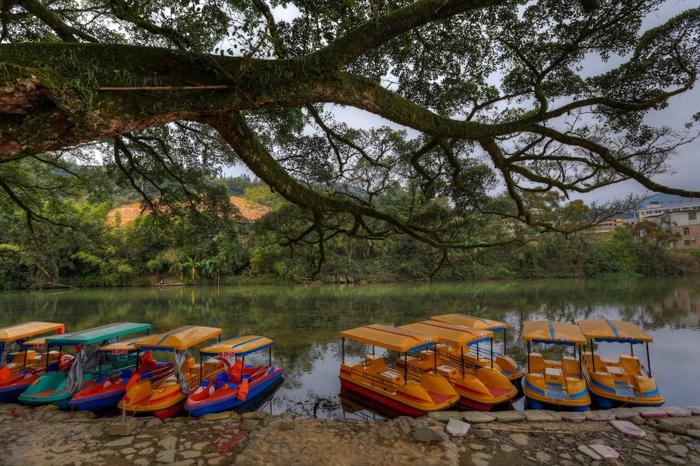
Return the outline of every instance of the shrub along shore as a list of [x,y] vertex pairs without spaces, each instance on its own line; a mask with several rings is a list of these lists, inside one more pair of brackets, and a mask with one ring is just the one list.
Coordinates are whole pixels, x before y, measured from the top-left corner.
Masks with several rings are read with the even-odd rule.
[[257,412],[238,415],[230,411],[198,418],[178,417],[165,421],[154,418],[96,417],[90,413],[60,411],[51,406],[35,408],[12,404],[0,405],[0,439],[1,463],[7,465],[41,464],[45,465],[132,464],[136,465],[167,464],[184,466],[251,465],[326,465],[394,464],[503,466],[514,464],[558,464],[564,466],[583,464],[700,464],[700,408],[622,409],[585,413],[559,413],[547,411],[510,411],[495,413],[443,411],[418,419],[402,417],[391,420],[311,419]]

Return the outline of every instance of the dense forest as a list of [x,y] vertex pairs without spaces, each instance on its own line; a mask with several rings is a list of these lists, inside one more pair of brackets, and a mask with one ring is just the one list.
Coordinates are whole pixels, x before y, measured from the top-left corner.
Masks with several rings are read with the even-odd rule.
[[[314,221],[305,210],[283,200],[260,181],[244,176],[207,179],[208,194],[194,205],[178,204],[146,205],[135,191],[117,182],[104,168],[80,167],[40,170],[28,160],[24,162],[28,178],[23,181],[28,188],[62,182],[68,169],[83,182],[89,179],[90,189],[67,190],[69,195],[34,200],[32,217],[27,216],[22,203],[7,202],[0,213],[0,282],[5,289],[74,286],[119,286],[155,284],[160,282],[193,284],[317,280],[329,282],[374,282],[420,280],[454,280],[600,276],[606,274],[630,274],[653,275],[687,273],[699,268],[695,256],[673,253],[655,236],[647,233],[642,239],[635,229],[622,228],[609,235],[594,235],[585,231],[575,234],[514,232],[505,219],[485,217],[471,227],[470,236],[498,241],[499,235],[520,237],[522,241],[505,242],[502,246],[453,251],[445,257],[424,243],[401,234],[378,240],[339,235],[323,237],[304,235],[302,241],[297,241]],[[536,208],[545,216],[585,217],[585,207],[580,203],[563,204],[551,196],[544,202],[539,198]],[[263,206],[268,213],[255,221],[243,215],[227,196],[239,196],[253,208]],[[142,207],[143,212],[127,222],[115,215],[115,208],[128,203]],[[398,189],[383,200],[389,208],[411,194]],[[425,204],[423,214],[425,222],[444,211]],[[336,231],[351,227],[338,224]],[[52,212],[45,219],[40,212]]]

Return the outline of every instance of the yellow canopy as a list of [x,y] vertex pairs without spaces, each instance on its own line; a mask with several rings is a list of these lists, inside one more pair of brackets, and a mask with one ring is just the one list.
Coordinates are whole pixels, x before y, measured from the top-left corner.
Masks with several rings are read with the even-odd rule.
[[137,338],[128,339],[120,341],[107,345],[99,347],[98,351],[114,353],[116,354],[121,353],[126,353],[138,350],[138,345],[142,343],[145,337],[135,337]]
[[347,330],[341,332],[341,336],[348,339],[371,345],[380,347],[399,352],[416,351],[420,350],[432,344],[432,339],[424,334],[410,330],[383,325],[375,324],[370,325]]
[[41,348],[45,347],[46,343],[46,340],[47,336],[43,336],[41,337],[40,337],[25,341],[22,345],[23,347],[30,348]]
[[585,337],[590,340],[612,341],[633,342],[654,342],[653,338],[636,325],[632,323],[618,320],[599,319],[579,320],[578,325]]
[[54,333],[65,328],[64,324],[47,322],[27,322],[4,328],[0,328],[0,342],[9,342],[49,333]]
[[522,324],[522,339],[526,341],[557,343],[573,345],[574,344],[586,344],[586,339],[577,325],[569,323],[545,320],[539,321],[527,321]]
[[217,337],[222,333],[222,329],[209,327],[195,326],[185,326],[165,333],[148,336],[142,338],[138,346],[144,349],[171,350],[184,350],[203,342]]
[[508,323],[483,318],[466,315],[458,313],[453,313],[451,314],[445,314],[431,317],[432,320],[469,327],[480,330],[491,330],[498,331],[502,329],[508,329],[509,327]]
[[493,337],[493,333],[489,331],[482,331],[465,327],[434,321],[425,321],[404,325],[398,328],[404,329],[424,334],[429,337],[438,342],[448,344],[457,347],[487,340]]
[[267,348],[273,344],[273,340],[264,336],[248,335],[229,339],[203,349],[200,352],[204,354],[212,354],[231,353],[239,356],[243,356]]

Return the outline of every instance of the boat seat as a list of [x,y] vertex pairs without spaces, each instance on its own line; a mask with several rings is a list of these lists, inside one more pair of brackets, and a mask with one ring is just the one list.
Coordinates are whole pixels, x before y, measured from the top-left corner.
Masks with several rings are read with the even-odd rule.
[[387,369],[388,367],[383,357],[379,356],[366,355],[364,365],[366,370],[378,373],[383,371]]
[[448,377],[451,375],[455,375],[459,372],[455,368],[445,364],[437,366],[437,371],[438,375],[440,375]]
[[578,360],[574,358],[570,357],[563,357],[561,360],[561,366],[562,372],[565,377],[578,377],[579,373],[579,367]]
[[543,373],[545,369],[545,363],[544,359],[540,353],[530,353],[528,360],[529,368],[530,372]]
[[633,356],[625,355],[621,355],[619,360],[620,366],[627,374],[632,375],[640,375],[642,374],[640,362],[638,358]]
[[403,378],[399,373],[392,369],[388,369],[378,374],[380,378],[387,380],[393,383],[400,383],[403,379]]
[[601,360],[600,356],[596,354],[592,359],[591,354],[592,353],[588,352],[584,354],[584,359],[586,363],[586,364],[592,368],[593,366],[592,362],[594,361],[595,363],[595,367],[596,371],[600,369],[605,367],[605,363]]

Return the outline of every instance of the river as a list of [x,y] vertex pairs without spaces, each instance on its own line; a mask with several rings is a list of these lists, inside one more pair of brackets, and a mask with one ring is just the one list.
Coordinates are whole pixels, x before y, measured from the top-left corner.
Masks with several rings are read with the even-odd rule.
[[[517,340],[522,320],[546,318],[569,321],[598,317],[632,320],[647,330],[657,341],[651,345],[651,367],[668,404],[700,404],[697,388],[700,384],[700,282],[697,277],[676,278],[618,278],[603,280],[559,280],[334,286],[301,286],[186,287],[72,290],[68,291],[0,292],[0,327],[30,320],[65,321],[70,331],[118,321],[152,322],[155,331],[163,331],[184,325],[204,325],[224,328],[224,337],[246,334],[262,334],[275,339],[273,359],[287,370],[286,380],[265,407],[273,412],[288,411],[301,415],[366,417],[374,415],[354,403],[339,397],[338,371],[341,351],[338,334],[340,330],[371,323],[401,324],[424,319],[435,314],[459,312],[506,321],[510,324],[508,351],[519,361],[524,360],[524,346]],[[601,344],[598,350],[604,356],[630,351],[626,345]],[[349,347],[348,355],[359,358],[361,348]]]

